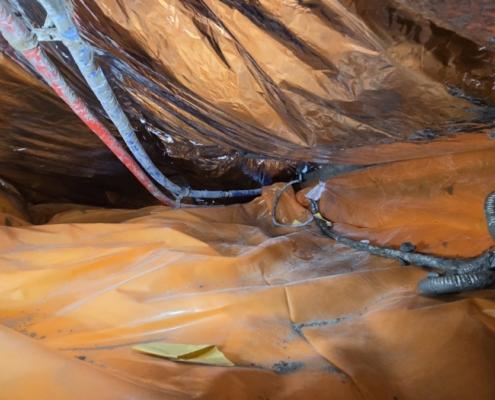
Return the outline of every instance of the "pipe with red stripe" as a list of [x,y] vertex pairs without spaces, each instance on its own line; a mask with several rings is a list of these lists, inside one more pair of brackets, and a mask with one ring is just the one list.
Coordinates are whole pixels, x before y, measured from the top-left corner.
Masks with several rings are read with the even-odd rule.
[[89,108],[83,99],[77,95],[67,83],[56,67],[39,45],[36,37],[28,28],[22,19],[16,15],[7,0],[0,0],[0,32],[13,48],[20,52],[46,82],[57,94],[78,116],[105,144],[147,190],[162,203],[170,206],[174,205],[174,201],[167,196],[159,189],[119,142]]

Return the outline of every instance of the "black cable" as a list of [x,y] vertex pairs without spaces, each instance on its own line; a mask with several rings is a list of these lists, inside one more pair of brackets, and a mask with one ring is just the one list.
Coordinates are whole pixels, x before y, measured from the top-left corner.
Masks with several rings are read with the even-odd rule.
[[419,284],[419,290],[422,294],[429,295],[435,295],[453,293],[465,291],[482,289],[492,285],[495,281],[495,272],[484,270],[460,274],[455,274],[436,277],[430,277],[422,280]]
[[[459,292],[484,288],[495,282],[495,252],[490,250],[477,257],[469,258],[447,258],[416,252],[415,246],[409,243],[403,243],[399,249],[372,245],[367,241],[359,241],[347,238],[332,229],[332,223],[321,216],[317,202],[310,199],[310,209],[315,221],[323,234],[349,247],[375,255],[398,260],[404,263],[418,265],[443,272],[443,276],[428,277],[419,283],[420,294],[433,295],[437,294]],[[488,206],[485,206],[485,212],[493,212],[493,208],[486,209],[494,206],[495,202],[487,202]],[[492,194],[487,198],[492,200]]]
[[490,233],[492,238],[495,239],[495,192],[491,192],[487,197],[485,201],[484,211],[486,220],[487,222],[488,229]]

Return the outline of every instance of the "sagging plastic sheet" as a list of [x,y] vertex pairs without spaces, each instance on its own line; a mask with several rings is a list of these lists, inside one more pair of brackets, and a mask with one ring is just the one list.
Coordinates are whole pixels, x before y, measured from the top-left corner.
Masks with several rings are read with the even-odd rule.
[[[412,157],[408,146],[388,148],[389,143],[468,140],[474,132],[487,132],[493,121],[495,11],[492,0],[427,0],[320,1],[163,0],[75,0],[74,9],[82,34],[99,50],[98,62],[103,66],[125,110],[153,158],[177,182],[185,181],[196,187],[235,187],[239,182],[265,184],[275,181],[283,171],[290,175],[298,162],[344,161],[351,164],[375,163]],[[2,175],[29,189],[25,191],[39,202],[48,199],[54,180],[67,182],[58,189],[60,198],[105,205],[104,191],[135,195],[122,168],[60,101],[18,66],[2,58],[1,140]],[[48,49],[78,92],[97,110],[101,111],[62,45],[46,43]],[[19,0],[27,17],[40,27],[45,16],[35,0]],[[99,192],[88,187],[86,195],[62,188],[88,186],[100,185]],[[17,58],[10,48],[3,45],[7,57]],[[417,147],[414,157],[423,157],[423,149]],[[31,180],[44,182],[32,189]],[[360,157],[362,148],[370,157]]]
[[[2,214],[18,216],[0,228],[0,399],[191,399],[381,399],[490,400],[495,397],[495,383],[492,378],[495,358],[495,294],[494,289],[436,298],[421,297],[416,292],[417,283],[427,271],[345,248],[322,236],[314,226],[303,229],[275,228],[270,224],[275,185],[249,204],[215,208],[175,209],[152,207],[136,210],[112,210],[70,205],[38,205],[23,213],[12,198],[3,202]],[[406,240],[416,244],[421,251],[454,256],[471,256],[494,245],[485,225],[482,209],[484,197],[495,188],[495,149],[426,159],[401,162],[356,171],[330,180],[321,202],[322,212],[336,223],[337,230],[381,244],[396,245]],[[176,363],[134,351],[132,346],[155,341],[217,346],[236,366],[220,367]],[[286,223],[307,218],[302,193],[283,195],[278,218]]]
[[[488,104],[493,102],[494,49],[490,34],[495,34],[495,9],[491,1],[478,0],[476,11],[467,7],[471,2],[450,1],[446,2],[426,1],[419,5],[412,1],[249,1],[237,0],[165,1],[83,0],[76,6],[82,30],[105,54],[104,60],[113,73],[120,88],[133,102],[144,127],[160,129],[156,134],[173,153],[174,141],[220,146],[264,156],[325,163],[339,150],[350,147],[414,140],[426,140],[479,129],[491,123]],[[462,30],[473,31],[472,22],[487,23],[486,33],[465,37]],[[459,8],[468,13],[457,33]],[[475,104],[469,100],[469,95],[482,101]],[[477,16],[477,11],[493,16]]]

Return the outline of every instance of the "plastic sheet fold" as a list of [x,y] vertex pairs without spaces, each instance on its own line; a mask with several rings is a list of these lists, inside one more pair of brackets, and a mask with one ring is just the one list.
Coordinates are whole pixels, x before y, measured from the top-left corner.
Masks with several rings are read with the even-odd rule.
[[[229,399],[234,398],[307,399],[433,399],[437,400],[492,399],[495,395],[493,379],[495,298],[493,289],[436,298],[418,296],[416,287],[427,271],[349,249],[321,235],[315,225],[300,229],[272,227],[270,215],[275,193],[282,185],[274,185],[249,204],[210,208],[174,209],[154,207],[132,210],[49,204],[29,207],[29,216],[42,225],[0,226],[0,294],[1,398],[71,399],[75,398],[116,399],[126,395],[138,399]],[[321,198],[322,213],[336,223],[335,228],[352,236],[394,246],[406,240],[416,244],[421,251],[458,257],[472,256],[493,246],[482,212],[483,199],[493,188],[494,149],[399,162],[357,170],[328,180]],[[236,366],[228,367],[187,365],[138,353],[132,347],[156,341],[175,344],[215,345]],[[281,221],[305,220],[304,190],[296,195],[289,190],[282,197],[278,213]]]

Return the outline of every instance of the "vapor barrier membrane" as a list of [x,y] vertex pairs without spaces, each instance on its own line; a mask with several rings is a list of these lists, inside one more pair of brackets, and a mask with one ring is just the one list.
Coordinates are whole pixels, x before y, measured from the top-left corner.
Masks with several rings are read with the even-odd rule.
[[[175,209],[152,205],[151,200],[107,150],[4,42],[0,59],[0,176],[11,181],[20,192],[0,184],[0,399],[297,399],[490,400],[495,398],[494,365],[495,296],[493,289],[433,298],[418,295],[416,285],[428,272],[344,247],[323,236],[314,224],[301,229],[273,227],[271,214],[275,192],[282,184],[266,187],[262,196],[247,203],[222,207]],[[493,1],[241,1],[121,1],[74,1],[74,9],[82,33],[99,51],[98,59],[150,155],[175,182],[201,188],[226,188],[264,184],[291,177],[303,163],[343,163],[362,167],[327,181],[320,204],[322,216],[333,221],[336,231],[380,245],[395,246],[408,241],[422,252],[453,257],[472,257],[494,246],[483,216],[483,201],[495,188],[495,143],[493,139],[494,9]],[[154,342],[216,346],[235,366],[221,367],[179,363],[133,351],[134,346]],[[74,87],[102,117],[101,110],[60,43],[43,44]],[[288,224],[307,220],[306,189],[282,195],[277,219]],[[40,26],[45,17],[35,1],[19,0],[28,18]]]
[[[160,205],[136,210],[92,208],[66,204],[48,204],[22,208],[12,194],[2,200],[0,235],[0,399],[191,399],[384,399],[494,399],[495,383],[492,378],[495,356],[495,293],[493,289],[435,298],[419,296],[415,288],[427,271],[349,249],[321,235],[314,225],[302,229],[274,228],[270,219],[274,195],[281,185],[274,185],[248,204],[209,208],[171,209]],[[495,148],[480,151],[392,163],[351,172],[328,181],[321,202],[322,214],[334,221],[337,231],[378,244],[393,246],[410,240],[420,251],[458,257],[474,256],[494,245],[483,218],[483,199],[495,186]],[[178,363],[131,350],[133,346],[154,341],[215,346],[236,366],[220,367]],[[282,196],[277,218],[286,223],[305,220],[308,215],[303,194],[289,191]]]
[[[74,12],[82,34],[98,50],[98,58],[139,136],[160,168],[178,183],[215,189],[237,187],[241,181],[249,188],[289,178],[302,163],[341,162],[355,164],[374,164],[393,160],[424,156],[424,152],[449,153],[477,145],[492,125],[494,93],[495,7],[490,0],[439,1],[433,0],[328,1],[152,0],[74,0]],[[4,44],[5,57],[1,59],[2,98],[0,102],[2,142],[0,149],[3,176],[12,180],[36,202],[59,199],[96,204],[127,204],[120,198],[137,198],[141,192],[114,159],[60,101],[33,78],[34,74],[9,59],[23,60]],[[103,113],[62,45],[56,42],[44,44],[72,84],[97,112]],[[36,1],[18,0],[26,16],[37,27],[44,22],[44,13]],[[419,143],[432,141],[447,144],[428,150]],[[52,180],[65,183],[55,195]],[[86,193],[77,193],[70,187],[87,187]],[[138,204],[152,203],[144,193]]]

